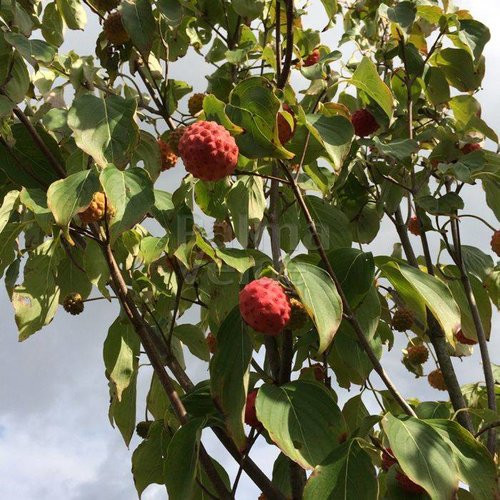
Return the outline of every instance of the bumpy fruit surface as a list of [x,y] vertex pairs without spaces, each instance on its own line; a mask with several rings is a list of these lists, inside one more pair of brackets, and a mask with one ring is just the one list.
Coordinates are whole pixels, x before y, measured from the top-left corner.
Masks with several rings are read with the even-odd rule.
[[478,143],[467,143],[469,144],[466,144],[459,150],[465,155],[470,153],[481,149],[481,145]]
[[278,134],[280,143],[284,144],[290,140],[293,136],[295,131],[296,124],[296,120],[295,115],[290,107],[285,103],[283,106],[284,111],[288,112],[293,118],[293,130],[289,123],[284,117],[281,113],[278,113],[277,118]]
[[201,93],[196,93],[191,96],[188,102],[188,107],[189,113],[193,116],[194,116],[200,112],[203,108],[203,101],[205,97],[205,94]]
[[458,342],[462,344],[469,345],[474,345],[478,343],[476,339],[471,339],[465,336],[461,329],[455,334],[455,337]]
[[398,462],[396,458],[395,458],[391,448],[387,448],[382,451],[381,462],[382,460],[382,468],[384,471],[388,471],[392,465],[397,464]]
[[261,425],[257,417],[255,403],[258,391],[258,389],[255,389],[250,392],[247,395],[244,420],[247,425],[254,427],[258,427]]
[[212,332],[209,332],[206,338],[208,349],[211,354],[215,353],[217,349],[217,340],[215,336]]
[[93,0],[92,3],[98,10],[106,12],[109,12],[114,9],[120,4],[120,0]]
[[413,324],[414,320],[414,316],[413,312],[405,308],[399,307],[395,312],[392,318],[392,327],[396,330],[401,332],[405,332],[406,330],[410,329]]
[[319,49],[314,49],[312,53],[308,55],[304,62],[304,66],[307,67],[311,66],[319,62],[320,57],[320,53]]
[[294,298],[290,298],[291,311],[290,320],[286,326],[292,330],[297,330],[305,326],[309,316],[302,302]]
[[289,321],[291,313],[291,309],[290,302],[281,285],[277,282],[267,277],[263,277],[246,285],[239,295],[239,303],[241,314],[245,322],[258,332],[273,336],[281,333]]
[[118,12],[112,12],[105,20],[103,26],[103,30],[106,37],[109,42],[115,45],[121,45],[125,43],[130,39],[129,35],[125,29],[122,22],[122,15]]
[[441,391],[446,391],[447,389],[442,371],[439,369],[437,369],[429,373],[428,377],[428,381],[431,387]]
[[170,169],[174,167],[177,161],[178,157],[173,151],[169,144],[161,139],[158,139],[157,142],[160,149],[161,163],[161,171],[165,171]]
[[425,363],[428,359],[429,355],[429,351],[425,345],[416,345],[408,348],[407,351],[407,359],[412,363],[417,364],[421,364]]
[[378,130],[379,126],[375,118],[367,109],[361,109],[354,112],[351,117],[351,121],[354,128],[355,134],[360,137],[364,137],[368,136],[372,134],[377,130]]
[[184,163],[186,170],[192,174],[196,178],[208,181],[214,181],[219,180],[233,173],[237,165],[239,150],[234,139],[225,128],[215,122],[205,121],[199,121],[189,126],[184,133],[179,143],[179,151]]
[[421,486],[415,483],[405,474],[403,472],[398,470],[396,474],[395,478],[403,490],[407,491],[406,492],[415,494],[424,493],[425,491]]
[[420,236],[420,224],[418,219],[415,215],[411,217],[410,218],[408,222],[408,228],[409,232],[416,236]]
[[150,421],[142,421],[136,424],[136,432],[138,436],[144,439],[148,437],[149,430],[151,426],[152,422]]
[[66,296],[63,302],[63,307],[65,311],[73,315],[78,315],[82,313],[84,309],[84,304],[81,294],[74,292],[76,293],[71,293]]
[[493,235],[491,241],[491,247],[493,251],[498,256],[500,256],[500,231],[498,230],[493,233]]
[[231,224],[225,220],[215,221],[213,227],[214,237],[214,241],[219,244],[231,242],[234,239],[235,235],[232,228]]
[[178,127],[171,131],[168,136],[168,143],[170,146],[173,152],[177,155],[179,155],[179,143],[187,127],[183,126],[178,126]]
[[106,206],[106,199],[104,193],[100,192],[95,192],[93,198],[91,202],[87,208],[78,214],[79,217],[83,224],[88,224],[101,221],[107,212],[108,218],[112,218],[115,214],[115,209],[108,203]]

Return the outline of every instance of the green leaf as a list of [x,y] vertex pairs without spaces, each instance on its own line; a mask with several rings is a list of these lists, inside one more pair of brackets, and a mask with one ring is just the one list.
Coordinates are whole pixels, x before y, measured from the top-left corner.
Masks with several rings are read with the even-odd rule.
[[50,64],[54,58],[56,52],[55,49],[43,40],[37,40],[29,39],[23,35],[18,33],[5,33],[4,36],[6,41],[18,50],[23,57],[30,62],[37,61],[47,64]]
[[453,458],[457,465],[461,481],[469,485],[473,498],[479,500],[489,500],[498,496],[499,492],[496,482],[496,475],[495,464],[490,454],[486,448],[466,430],[455,421],[444,419],[437,419],[425,421],[435,429],[448,444],[453,451]]
[[437,52],[431,59],[431,63],[444,71],[446,78],[450,85],[463,92],[472,91],[476,89],[481,83],[483,75],[481,71],[476,71],[472,57],[465,49],[446,48]]
[[100,190],[99,180],[95,170],[86,170],[71,175],[61,180],[54,182],[49,188],[47,194],[47,203],[52,213],[57,224],[67,232],[71,219],[78,213],[84,210],[88,207],[92,200],[93,195]]
[[406,297],[410,294],[425,304],[433,314],[441,326],[446,337],[452,342],[453,336],[460,326],[460,311],[454,299],[446,285],[433,276],[423,272],[397,260],[386,257],[380,257],[375,259],[377,264],[382,271],[382,275],[388,279],[397,291]]
[[217,257],[219,258],[230,267],[235,269],[242,274],[255,265],[255,259],[245,250],[233,248],[220,248],[215,251]]
[[203,331],[197,326],[189,324],[175,326],[173,333],[183,344],[187,346],[191,353],[198,358],[208,362],[210,357],[206,340]]
[[426,85],[425,90],[427,96],[432,103],[437,106],[447,102],[450,100],[450,89],[444,72],[442,69],[434,67],[429,67],[426,72],[424,79]]
[[402,470],[410,479],[424,488],[433,500],[439,500],[445,498],[452,498],[458,488],[459,477],[455,463],[451,459],[454,453],[446,440],[428,423],[412,417],[403,417],[399,419],[388,413],[382,421],[382,427],[387,437],[392,451],[397,459]]
[[470,51],[476,63],[482,55],[485,46],[491,38],[490,31],[484,24],[474,19],[462,19],[460,22],[460,30],[457,35],[449,35],[449,38],[459,47],[463,47]]
[[113,241],[125,231],[132,228],[136,224],[141,221],[154,203],[155,200],[152,182],[148,174],[145,170],[138,168],[130,168],[122,172],[111,164],[101,172],[100,180],[110,204],[117,211],[110,222],[110,230]]
[[124,99],[118,96],[97,97],[90,94],[85,94],[75,99],[68,115],[68,126],[73,130],[75,141],[79,148],[91,156],[100,167],[105,167],[109,162],[119,166],[124,166],[138,142],[138,127],[134,119],[137,106],[137,99]]
[[17,190],[13,190],[5,194],[3,198],[2,204],[0,208],[0,233],[3,231],[13,213],[17,208],[19,204],[19,198],[20,192]]
[[41,32],[46,41],[55,46],[58,47],[64,42],[64,34],[63,36],[64,24],[60,12],[58,11],[56,2],[52,2],[47,4],[44,10],[42,23],[41,24]]
[[67,27],[72,30],[83,30],[87,22],[87,16],[85,10],[82,5],[80,0],[56,0],[57,6],[60,13],[61,13]]
[[356,69],[350,80],[353,85],[364,92],[378,104],[390,119],[392,117],[393,109],[393,97],[389,88],[381,79],[374,63],[369,58],[364,57]]
[[249,377],[249,366],[252,354],[252,346],[250,338],[247,332],[247,328],[240,316],[239,308],[234,308],[225,319],[217,333],[217,350],[210,363],[210,369],[211,393],[218,407],[224,415],[227,431],[240,450],[245,449],[247,443],[243,425],[243,416]]
[[17,238],[26,227],[28,223],[10,223],[5,226],[0,234],[0,278],[4,273],[6,268],[15,260],[18,247]]
[[89,239],[84,254],[84,266],[87,276],[91,283],[93,283],[105,297],[110,298],[110,294],[106,287],[108,282],[110,273],[109,268],[103,254],[102,249],[98,243]]
[[337,172],[342,168],[345,159],[349,153],[354,132],[353,126],[349,120],[341,115],[329,116],[315,114],[306,116],[308,129],[314,134],[317,140],[321,142],[332,161]]
[[231,0],[231,4],[235,12],[239,15],[250,20],[255,19],[261,15],[264,9],[265,4],[265,0]]
[[110,389],[111,401],[109,411],[109,417],[111,422],[116,424],[123,438],[126,445],[129,446],[131,440],[134,433],[136,420],[136,408],[137,386],[137,373],[135,373],[126,389],[123,390],[120,401],[117,399],[114,384],[110,384]]
[[378,483],[374,466],[369,455],[361,446],[357,439],[341,444],[321,465],[317,466],[307,482],[304,492],[304,500],[335,500],[341,498],[345,500],[376,500],[378,496]]
[[330,345],[339,327],[342,317],[342,302],[332,279],[324,270],[311,264],[295,259],[287,263],[287,273],[289,278],[316,327],[319,338],[319,347],[318,354],[322,354]]
[[158,6],[161,12],[164,16],[168,24],[172,26],[178,26],[181,22],[184,14],[184,10],[179,0],[158,0]]
[[156,23],[152,11],[150,0],[124,0],[120,2],[120,11],[122,15],[123,26],[130,36],[133,44],[136,47],[143,57],[147,58],[152,47],[156,30]]
[[132,455],[132,471],[135,487],[140,498],[145,489],[152,484],[164,484],[163,474],[163,450],[166,449],[170,441],[170,435],[164,430],[162,421],[156,421],[151,423],[147,439],[143,440],[134,451]]
[[404,28],[408,28],[414,21],[416,16],[417,9],[414,3],[409,1],[398,2],[394,8],[390,8],[387,10],[388,16],[391,21],[396,23],[400,25]]
[[92,290],[92,284],[89,280],[86,273],[82,271],[84,259],[84,251],[80,247],[74,246],[66,250],[67,255],[64,256],[58,264],[56,282],[60,290],[60,296],[63,300],[69,293],[78,292],[84,300],[89,296]]
[[[309,195],[305,197],[305,202],[316,225],[322,245],[326,248],[330,249],[346,247],[350,247],[352,243],[351,231],[349,221],[342,211],[317,196]],[[316,249],[316,245],[308,230],[303,239],[304,245],[310,250]]]
[[178,429],[172,438],[169,444],[164,465],[164,476],[169,498],[176,499],[189,499],[193,497],[198,469],[201,432],[204,421],[203,419],[193,419]]
[[59,289],[56,284],[55,277],[57,266],[61,257],[61,252],[58,239],[49,239],[37,247],[30,255],[25,266],[23,284],[15,287],[11,298],[15,313],[15,318],[19,333],[19,340],[23,341],[46,325],[50,323],[55,315],[59,302]]
[[104,343],[103,352],[104,362],[108,379],[115,384],[116,396],[119,401],[121,400],[123,391],[128,387],[133,379],[138,368],[138,360],[140,352],[140,341],[131,323],[126,319],[119,317],[113,323],[109,329],[108,334]]
[[311,469],[323,462],[334,449],[338,447],[345,431],[345,423],[342,415],[331,392],[322,385],[314,381],[299,380],[279,386],[266,384],[259,388],[256,401],[257,417],[268,432],[272,440],[281,450],[284,454],[304,468]]
[[351,307],[354,308],[360,303],[369,291],[373,283],[375,276],[375,267],[372,253],[365,253],[354,248],[341,248],[332,251],[327,254],[330,263],[338,279]]
[[451,192],[437,198],[430,196],[425,196],[417,198],[416,201],[418,205],[432,215],[452,215],[458,210],[463,209],[465,205],[463,200],[458,194]]
[[408,139],[400,139],[392,141],[388,143],[382,143],[376,135],[373,139],[376,146],[383,154],[391,156],[401,161],[409,158],[419,150],[419,145],[416,140]]

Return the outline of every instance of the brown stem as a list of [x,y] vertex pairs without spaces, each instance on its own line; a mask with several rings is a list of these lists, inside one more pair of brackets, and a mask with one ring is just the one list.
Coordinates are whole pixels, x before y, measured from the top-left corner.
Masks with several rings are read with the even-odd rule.
[[366,338],[360,325],[356,317],[351,309],[340,283],[329,261],[319,235],[314,221],[305,202],[302,194],[293,177],[284,163],[280,162],[286,176],[289,180],[293,191],[301,209],[307,221],[309,230],[316,245],[321,258],[328,273],[334,282],[341,298],[344,312],[346,318],[353,328],[357,336],[358,340],[373,366],[375,370],[386,386],[389,391],[405,413],[412,416],[416,416],[415,412],[398,391],[388,376]]
[[[451,225],[454,250],[454,260],[460,272],[461,280],[472,316],[478,340],[483,367],[484,374],[487,393],[488,408],[496,414],[497,410],[495,388],[495,384],[486,336],[468,274],[466,269],[461,250],[461,242],[459,225],[457,219],[453,217],[451,221]],[[495,456],[496,448],[496,431],[495,427],[491,427],[488,432],[487,446],[491,454]]]
[[[294,17],[293,0],[285,0],[286,9],[287,27],[286,49],[285,58],[284,64],[278,79],[278,88],[283,89],[287,82],[290,73],[293,51],[293,19]],[[279,23],[280,19],[276,21]]]

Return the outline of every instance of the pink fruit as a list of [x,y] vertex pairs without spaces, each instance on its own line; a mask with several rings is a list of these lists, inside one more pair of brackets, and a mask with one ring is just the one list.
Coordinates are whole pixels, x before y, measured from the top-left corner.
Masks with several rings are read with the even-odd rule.
[[304,62],[304,66],[306,67],[311,66],[319,62],[320,57],[320,53],[318,49],[314,49],[312,53],[308,55]]
[[469,345],[473,345],[477,344],[477,340],[471,339],[465,336],[461,329],[455,334],[455,336],[457,341],[462,344]]
[[407,475],[400,471],[397,471],[395,477],[402,489],[409,493],[415,493],[413,494],[421,493],[425,493],[425,491],[422,487],[411,480]]
[[408,228],[409,232],[416,236],[420,236],[420,224],[418,219],[415,215],[410,218],[410,219],[408,223]]
[[479,150],[481,149],[481,145],[478,143],[470,143],[466,144],[460,149],[463,154],[465,155],[477,150]]
[[291,107],[284,103],[283,107],[284,111],[285,111],[292,115],[293,119],[294,126],[293,130],[289,123],[280,112],[277,116],[277,121],[279,140],[282,145],[289,141],[294,134],[295,130],[296,123],[296,119]]
[[239,302],[241,314],[245,322],[258,332],[268,335],[274,336],[279,334],[284,328],[290,319],[291,311],[291,305],[288,297],[279,283],[267,277],[263,277],[246,285],[240,293],[239,298]]
[[215,122],[205,121],[199,121],[189,126],[185,131],[179,143],[179,152],[187,171],[191,173],[196,178],[208,181],[214,181],[219,180],[233,173],[237,165],[239,150],[234,139],[225,128]]
[[245,414],[244,419],[246,424],[255,427],[259,427],[261,424],[258,419],[256,414],[256,410],[255,403],[258,391],[258,389],[255,389],[249,392],[247,396],[245,410]]

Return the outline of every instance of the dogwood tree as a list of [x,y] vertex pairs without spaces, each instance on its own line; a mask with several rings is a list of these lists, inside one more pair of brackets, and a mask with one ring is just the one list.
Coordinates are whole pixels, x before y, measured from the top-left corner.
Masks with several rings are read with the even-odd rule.
[[[138,496],[152,483],[164,485],[169,498],[244,498],[237,485],[245,473],[267,499],[497,498],[496,433],[500,372],[487,351],[493,316],[500,302],[500,272],[493,258],[500,254],[500,232],[476,212],[484,200],[492,220],[500,214],[500,162],[495,131],[481,118],[481,106],[476,97],[486,69],[483,50],[490,37],[488,28],[448,0],[322,0],[323,20],[313,29],[303,25],[309,6],[305,0],[22,0],[0,2],[0,63],[0,266],[22,342],[41,330],[58,314],[86,315],[95,300],[119,301],[120,314],[109,327],[103,350],[110,395],[109,416],[128,446],[135,430],[142,440],[132,454],[132,472]],[[205,93],[193,93],[192,83],[171,78],[170,69],[195,52],[212,67]],[[405,398],[387,372],[387,359],[403,362],[409,379],[426,376],[439,401],[428,401],[417,391]],[[89,15],[100,21],[94,56],[79,56],[79,46],[61,49],[70,30],[85,30]],[[491,249],[462,244],[463,219],[474,217],[491,230]],[[233,479],[202,444],[210,430],[240,467]],[[469,356],[480,351],[477,383],[460,386],[457,376],[458,358]],[[251,453],[257,439],[277,455],[273,470],[265,470]],[[154,368],[146,401],[137,398],[136,384],[146,364]],[[395,243],[392,255],[376,254],[371,244],[381,230]],[[207,364],[207,380],[193,383],[192,356]],[[186,171],[179,185],[164,182],[172,169]],[[329,33],[342,27],[340,42],[328,46]],[[472,192],[478,203],[468,207],[461,193]]]

